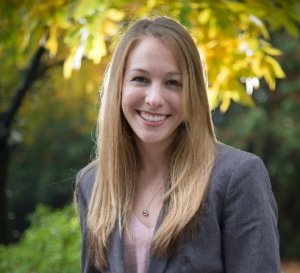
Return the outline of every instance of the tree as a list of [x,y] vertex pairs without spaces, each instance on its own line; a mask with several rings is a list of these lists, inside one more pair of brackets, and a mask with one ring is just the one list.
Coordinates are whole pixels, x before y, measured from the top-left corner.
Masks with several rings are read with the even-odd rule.
[[[250,1],[209,0],[197,1],[165,1],[163,5],[158,1],[135,1],[65,0],[53,0],[49,1],[27,0],[21,2],[15,1],[1,1],[0,27],[2,31],[0,38],[0,56],[9,60],[0,67],[1,74],[7,77],[0,82],[1,92],[5,98],[1,111],[0,130],[2,159],[0,172],[0,191],[3,198],[1,205],[2,217],[1,222],[5,223],[4,215],[5,203],[6,170],[10,149],[9,143],[12,136],[11,125],[7,126],[7,114],[13,107],[13,100],[14,94],[10,94],[8,90],[14,90],[15,81],[19,81],[23,70],[31,71],[25,67],[29,63],[28,56],[32,56],[41,49],[45,52],[40,45],[41,39],[45,41],[44,48],[48,51],[43,57],[44,64],[40,67],[34,66],[36,79],[51,66],[63,63],[62,71],[65,78],[70,78],[75,70],[79,70],[83,61],[87,59],[93,61],[95,65],[103,65],[110,54],[116,38],[125,26],[133,19],[149,15],[168,15],[176,18],[186,26],[193,36],[199,48],[203,53],[209,68],[208,75],[210,85],[209,97],[213,108],[219,106],[222,111],[226,111],[232,101],[251,106],[253,105],[252,93],[253,89],[258,87],[260,79],[264,78],[271,89],[275,89],[276,78],[284,78],[284,73],[275,58],[281,53],[269,43],[269,29],[286,28],[291,34],[296,36],[298,32],[296,25],[299,21],[299,16],[296,9],[297,1]],[[17,107],[11,119],[15,117],[19,107]],[[0,242],[5,242],[5,238],[1,238]],[[30,90],[28,87],[24,94]]]

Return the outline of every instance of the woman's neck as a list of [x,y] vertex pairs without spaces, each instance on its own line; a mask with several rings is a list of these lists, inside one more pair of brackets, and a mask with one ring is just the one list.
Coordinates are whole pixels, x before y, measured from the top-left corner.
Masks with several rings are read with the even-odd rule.
[[143,175],[142,176],[144,177],[148,177],[166,179],[169,164],[170,152],[169,147],[164,147],[158,146],[154,144],[155,145],[136,145],[138,146],[139,158],[139,162],[138,173]]
[[138,169],[137,168],[135,191],[132,209],[135,214],[140,220],[141,222],[150,227],[154,227],[156,223],[159,213],[163,204],[163,193],[164,195],[168,175],[169,157],[169,149],[162,149],[161,144],[159,148],[155,145],[137,145],[138,147],[139,156]]

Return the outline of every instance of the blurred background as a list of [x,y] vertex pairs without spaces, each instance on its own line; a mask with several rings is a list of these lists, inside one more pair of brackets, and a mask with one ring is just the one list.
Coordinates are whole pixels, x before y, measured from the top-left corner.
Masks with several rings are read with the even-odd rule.
[[299,39],[300,1],[281,1],[271,0],[253,1],[205,0],[163,1],[43,0],[3,0],[0,5],[0,219],[0,272],[52,272],[80,272],[80,240],[78,220],[72,201],[76,173],[93,158],[95,147],[95,133],[101,81],[115,44],[125,27],[133,20],[147,16],[166,15],[177,19],[190,31],[206,61],[209,83],[209,97],[218,140],[254,153],[263,159],[271,177],[273,190],[278,204],[283,272],[300,272],[297,266],[300,259],[300,123],[300,48]]

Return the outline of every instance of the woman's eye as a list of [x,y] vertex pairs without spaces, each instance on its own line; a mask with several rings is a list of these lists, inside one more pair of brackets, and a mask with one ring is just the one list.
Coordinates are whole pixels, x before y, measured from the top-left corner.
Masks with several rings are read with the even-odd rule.
[[134,77],[132,80],[133,82],[146,83],[148,82],[146,78],[141,76],[136,76],[138,77]]
[[172,79],[173,80],[168,80],[166,83],[167,85],[175,87],[181,87],[182,85],[180,81]]

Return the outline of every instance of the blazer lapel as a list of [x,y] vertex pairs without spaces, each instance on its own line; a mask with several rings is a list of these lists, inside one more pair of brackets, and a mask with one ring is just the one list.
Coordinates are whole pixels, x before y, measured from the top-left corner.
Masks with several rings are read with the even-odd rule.
[[111,238],[110,246],[108,249],[108,258],[109,268],[108,272],[113,273],[124,273],[123,251],[122,240],[118,226],[116,224],[116,226],[113,231]]
[[[165,268],[168,261],[168,257],[159,257],[152,255],[150,255],[150,262],[148,270],[148,273],[163,273]],[[165,204],[162,208],[158,217],[154,232],[158,231],[157,230],[160,226],[163,220],[165,213],[165,208],[166,210]]]

